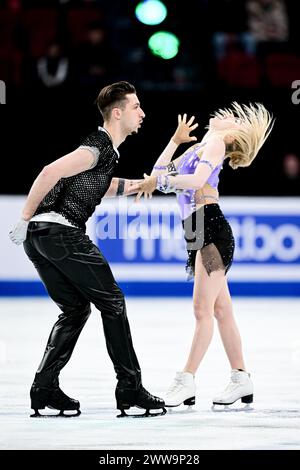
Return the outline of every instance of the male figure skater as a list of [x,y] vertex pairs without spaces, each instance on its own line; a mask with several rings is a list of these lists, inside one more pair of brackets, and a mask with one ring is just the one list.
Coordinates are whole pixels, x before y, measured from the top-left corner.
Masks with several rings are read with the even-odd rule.
[[126,416],[125,410],[135,406],[146,409],[144,416],[150,416],[150,409],[162,410],[156,414],[164,414],[164,401],[150,394],[142,385],[140,367],[133,347],[123,294],[116,282],[105,258],[85,233],[85,223],[92,214],[104,195],[131,195],[134,182],[112,177],[119,158],[118,148],[128,135],[137,133],[145,116],[138,99],[134,86],[124,81],[109,85],[102,89],[97,99],[97,104],[104,120],[103,127],[85,138],[79,148],[44,167],[34,182],[24,207],[21,220],[10,233],[11,240],[18,245],[24,242],[25,252],[36,268],[50,296],[60,309],[61,313],[50,334],[43,358],[37,371],[30,392],[32,409],[36,412],[33,416],[41,416],[38,410],[48,407],[60,410],[60,416],[66,410],[76,410],[75,416],[80,414],[78,401],[67,396],[59,387],[59,373],[69,360],[79,336],[91,312],[90,303],[94,304],[101,312],[107,349],[117,375],[116,397],[117,408],[121,410],[121,416]]

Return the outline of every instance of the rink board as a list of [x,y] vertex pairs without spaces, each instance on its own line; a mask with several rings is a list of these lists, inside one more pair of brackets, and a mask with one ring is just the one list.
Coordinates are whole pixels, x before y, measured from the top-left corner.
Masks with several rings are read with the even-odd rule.
[[[191,296],[193,281],[186,281],[185,264],[186,252],[177,205],[174,197],[156,197],[151,202],[135,204],[132,198],[104,200],[88,223],[88,233],[107,258],[118,282],[127,295],[138,296]],[[234,262],[228,276],[231,291],[234,296],[300,296],[300,198],[221,198],[220,205],[232,227],[236,243]],[[0,215],[7,229],[1,233],[0,296],[40,296],[47,294],[21,247],[13,246],[6,234],[18,219],[25,198],[20,196],[10,197],[0,197]]]

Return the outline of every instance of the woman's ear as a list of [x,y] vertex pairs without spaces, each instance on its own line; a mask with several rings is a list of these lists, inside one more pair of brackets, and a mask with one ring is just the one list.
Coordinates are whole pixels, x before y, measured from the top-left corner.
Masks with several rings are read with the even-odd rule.
[[237,145],[233,138],[231,142],[227,142],[226,145],[226,151],[229,152],[233,152],[237,150]]
[[234,142],[235,138],[233,136],[229,135],[228,134],[225,138],[225,141],[226,145],[232,145]]

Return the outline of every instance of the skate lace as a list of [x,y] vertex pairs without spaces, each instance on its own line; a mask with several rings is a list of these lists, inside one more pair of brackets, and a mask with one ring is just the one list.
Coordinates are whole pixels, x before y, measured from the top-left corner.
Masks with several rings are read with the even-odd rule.
[[232,376],[230,381],[228,385],[226,386],[225,391],[231,391],[235,389],[239,384],[239,381],[238,377],[234,376]]
[[152,403],[160,404],[162,401],[160,398],[153,395],[149,392],[142,386],[141,385],[139,392],[139,397],[141,400],[145,400],[152,401]]
[[55,391],[55,392],[58,397],[64,399],[69,399],[69,398],[60,388]]
[[153,396],[142,386],[141,385],[139,392],[141,395],[142,396],[145,398],[153,398]]
[[179,391],[184,385],[182,379],[176,377],[174,380],[173,384],[171,384],[167,393],[168,394],[170,394]]
[[73,400],[65,394],[60,388],[59,388],[55,390],[53,394],[53,398],[55,398],[62,406],[63,404],[70,402],[68,401]]

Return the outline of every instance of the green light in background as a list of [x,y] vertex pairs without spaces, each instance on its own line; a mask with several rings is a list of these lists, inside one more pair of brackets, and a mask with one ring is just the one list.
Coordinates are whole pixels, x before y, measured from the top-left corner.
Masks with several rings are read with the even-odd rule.
[[159,24],[166,18],[167,14],[167,9],[165,5],[161,1],[157,0],[145,0],[137,5],[135,12],[136,16],[138,20],[147,25],[155,25]]
[[180,43],[179,39],[173,34],[165,31],[161,31],[153,34],[148,41],[148,45],[152,53],[164,59],[171,59],[177,55]]

